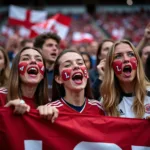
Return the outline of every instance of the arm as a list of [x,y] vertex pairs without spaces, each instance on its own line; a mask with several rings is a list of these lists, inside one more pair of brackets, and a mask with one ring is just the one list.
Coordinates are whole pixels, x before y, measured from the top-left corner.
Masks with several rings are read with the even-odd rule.
[[100,77],[96,78],[92,85],[92,88],[94,96],[95,99],[99,99],[100,97],[100,86],[101,86],[104,75],[104,69],[106,61],[106,59],[103,59],[103,61],[102,59],[97,67],[98,72],[99,76]]
[[148,43],[150,42],[150,22],[145,29],[144,34],[144,36],[136,48],[139,53],[147,44]]

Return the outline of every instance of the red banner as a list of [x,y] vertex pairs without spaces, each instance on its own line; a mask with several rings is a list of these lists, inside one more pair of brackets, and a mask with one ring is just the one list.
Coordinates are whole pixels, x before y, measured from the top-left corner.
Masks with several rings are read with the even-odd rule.
[[98,116],[93,115],[71,114],[60,114],[56,122],[52,124],[51,122],[39,117],[37,110],[31,110],[31,112],[22,116],[13,114],[11,109],[7,108],[0,108],[0,150],[150,150],[150,120],[134,119],[128,119],[108,117]]

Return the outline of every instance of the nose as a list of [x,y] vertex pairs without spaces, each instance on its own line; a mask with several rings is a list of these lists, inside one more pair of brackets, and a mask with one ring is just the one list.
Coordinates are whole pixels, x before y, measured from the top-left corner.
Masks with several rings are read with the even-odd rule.
[[30,64],[36,64],[36,60],[33,58],[31,58]]
[[74,63],[73,66],[73,70],[78,70],[80,68],[78,64]]
[[124,54],[123,59],[125,60],[123,60],[125,63],[129,62],[130,58],[127,54]]

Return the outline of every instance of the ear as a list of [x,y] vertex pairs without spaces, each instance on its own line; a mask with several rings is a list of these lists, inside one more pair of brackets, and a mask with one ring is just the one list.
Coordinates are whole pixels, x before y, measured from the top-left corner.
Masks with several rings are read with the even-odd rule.
[[58,84],[62,84],[63,83],[61,77],[59,76],[55,76],[55,80]]

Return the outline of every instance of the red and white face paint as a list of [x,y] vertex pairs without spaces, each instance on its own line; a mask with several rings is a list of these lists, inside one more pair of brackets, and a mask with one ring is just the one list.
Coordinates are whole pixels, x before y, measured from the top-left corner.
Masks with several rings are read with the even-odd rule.
[[[62,71],[61,75],[63,80],[66,81],[70,79],[71,77],[71,72],[74,70],[72,69],[66,69]],[[82,71],[85,78],[89,78],[88,71],[87,73],[87,68],[85,67],[80,67],[81,71]]]
[[71,75],[72,69],[66,69],[62,71],[61,75],[63,80],[66,81],[70,79]]
[[[122,73],[122,69],[123,63],[121,60],[117,60],[118,61],[114,61],[112,64],[113,68],[115,73],[118,74],[118,75]],[[129,61],[131,64],[133,70],[136,70],[137,68],[137,59],[135,58],[131,58]]]
[[39,68],[41,74],[44,76],[45,68],[43,63],[42,62],[38,62],[37,64]]
[[85,78],[89,78],[88,72],[86,67],[80,67],[80,69],[81,69],[83,73]]
[[132,66],[132,69],[135,70],[137,69],[137,59],[136,58],[132,58],[131,57],[130,62]]
[[21,62],[21,64],[20,62],[18,66],[19,72],[19,74],[24,75],[25,74],[28,63],[26,62]]
[[[18,66],[19,72],[19,74],[24,75],[27,70],[27,66],[30,64],[26,62],[20,62]],[[37,64],[41,74],[44,76],[45,68],[43,63],[42,62],[38,62]]]

